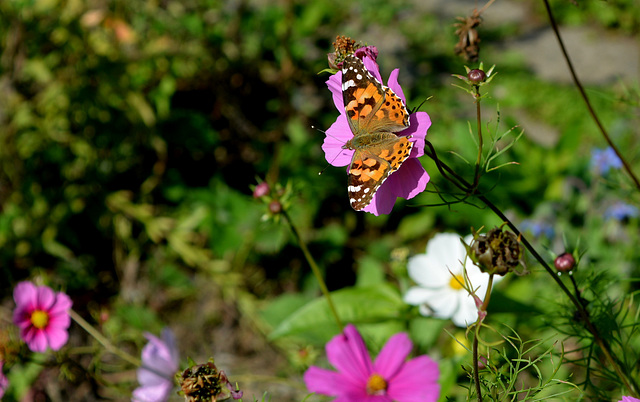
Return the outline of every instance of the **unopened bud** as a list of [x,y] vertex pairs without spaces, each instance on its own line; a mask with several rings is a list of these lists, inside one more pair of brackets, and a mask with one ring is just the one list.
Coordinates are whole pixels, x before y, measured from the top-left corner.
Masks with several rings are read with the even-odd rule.
[[267,182],[262,182],[257,185],[256,186],[253,193],[253,197],[256,198],[260,198],[268,194],[270,190],[270,188]]
[[555,268],[560,272],[568,272],[572,270],[575,266],[575,260],[572,254],[565,252],[557,257],[554,261]]
[[268,207],[270,212],[273,214],[277,214],[281,212],[282,210],[282,205],[279,201],[275,200],[274,200],[270,202]]
[[476,84],[483,82],[484,82],[487,77],[485,72],[483,70],[479,69],[473,69],[467,74],[467,78],[473,83]]

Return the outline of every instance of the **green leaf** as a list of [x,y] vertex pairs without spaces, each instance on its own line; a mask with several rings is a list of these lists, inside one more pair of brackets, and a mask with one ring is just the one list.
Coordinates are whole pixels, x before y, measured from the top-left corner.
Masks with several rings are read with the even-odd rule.
[[[343,289],[331,293],[332,300],[339,316],[343,323],[376,323],[399,319],[399,312],[404,309],[405,305],[397,289],[385,284],[373,286]],[[269,336],[272,340],[287,336],[300,336],[313,343],[323,344],[340,331],[325,298],[318,298],[308,303],[296,311],[287,319],[280,324]]]

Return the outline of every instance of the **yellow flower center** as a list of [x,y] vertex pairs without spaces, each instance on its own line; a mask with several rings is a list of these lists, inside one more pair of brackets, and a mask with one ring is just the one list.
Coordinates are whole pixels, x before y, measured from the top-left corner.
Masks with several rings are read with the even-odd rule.
[[49,320],[49,316],[47,312],[40,310],[35,310],[31,315],[31,322],[36,328],[41,329],[47,326]]
[[450,288],[454,290],[459,290],[463,289],[464,279],[463,275],[459,274],[452,277],[449,283]]
[[375,373],[370,376],[367,382],[367,393],[370,395],[383,395],[387,388],[387,383],[381,375]]

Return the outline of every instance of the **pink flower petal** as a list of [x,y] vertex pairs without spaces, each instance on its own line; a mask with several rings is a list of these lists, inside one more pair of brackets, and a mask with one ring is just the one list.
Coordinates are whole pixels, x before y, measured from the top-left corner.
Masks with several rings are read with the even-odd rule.
[[340,71],[331,76],[326,82],[327,86],[332,94],[334,104],[339,111],[344,115],[344,103],[342,91],[342,72]]
[[44,332],[46,336],[48,345],[52,350],[56,351],[60,349],[67,343],[68,339],[68,332],[64,329],[60,329],[48,327]]
[[355,383],[346,378],[340,373],[313,366],[304,373],[304,381],[308,390],[314,392],[325,395],[333,396],[346,395],[359,395],[363,398],[366,397],[366,388],[360,383]]
[[56,295],[54,291],[50,288],[45,286],[37,286],[37,308],[41,310],[48,311],[54,304],[56,299]]
[[411,114],[409,118],[410,124],[409,128],[403,130],[400,134],[404,136],[413,136],[414,145],[411,153],[410,158],[417,158],[424,155],[425,139],[427,132],[431,125],[431,121],[429,115],[425,112],[418,112]]
[[388,80],[387,85],[392,91],[402,99],[405,104],[406,104],[406,99],[402,89],[398,82],[399,69],[394,69],[391,73]]
[[398,333],[390,338],[380,352],[374,363],[374,371],[386,379],[393,378],[402,367],[413,346],[411,341],[406,333]]
[[22,337],[25,341],[30,350],[34,352],[45,352],[47,348],[48,344],[46,335],[44,331],[42,330],[31,327]]
[[327,131],[322,148],[325,153],[325,157],[328,163],[337,167],[346,166],[350,164],[354,151],[347,149],[343,149],[344,144],[353,137],[352,133],[345,115],[341,114]]
[[409,158],[402,164],[398,170],[390,176],[382,185],[386,187],[380,189],[395,197],[401,197],[406,199],[410,199],[423,192],[430,179],[428,174],[418,159],[413,158]]
[[68,311],[72,306],[73,304],[69,296],[59,291],[55,296],[55,300],[53,304],[48,311],[52,315],[63,315],[68,316]]
[[395,377],[390,378],[387,391],[389,396],[394,400],[400,402],[436,402],[440,393],[440,387],[437,382],[439,375],[439,370],[436,362],[432,360],[429,356],[419,356],[405,363]]
[[367,70],[381,83],[383,82],[381,75],[379,71],[379,67],[375,60],[367,56],[366,56],[362,58],[362,60],[364,65]]
[[348,324],[345,328],[344,333],[333,338],[326,346],[327,357],[329,361],[343,376],[348,378],[355,383],[366,383],[372,371],[372,363],[364,342],[357,330],[352,324]]
[[16,304],[19,309],[34,309],[37,301],[37,289],[35,285],[30,282],[23,281],[17,284],[14,290],[14,299]]
[[4,361],[0,360],[0,401],[2,398],[7,388],[8,388],[9,382],[6,376],[4,375],[3,370]]

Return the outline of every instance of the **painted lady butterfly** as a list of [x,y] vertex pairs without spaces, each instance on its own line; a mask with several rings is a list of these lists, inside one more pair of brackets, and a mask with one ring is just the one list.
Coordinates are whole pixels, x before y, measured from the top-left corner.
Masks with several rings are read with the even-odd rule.
[[409,139],[395,134],[409,127],[409,113],[401,98],[370,74],[360,59],[354,56],[349,56],[344,60],[342,68],[342,90],[345,109],[350,128],[354,136],[342,148],[354,151],[348,173],[348,192],[351,206],[356,210],[361,210],[369,205],[374,195],[381,185],[409,156],[413,146]]

